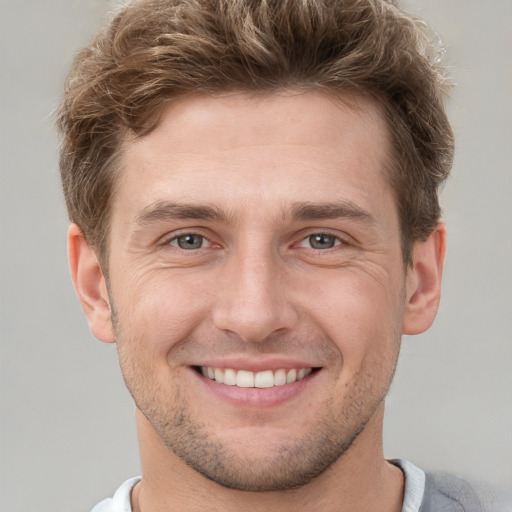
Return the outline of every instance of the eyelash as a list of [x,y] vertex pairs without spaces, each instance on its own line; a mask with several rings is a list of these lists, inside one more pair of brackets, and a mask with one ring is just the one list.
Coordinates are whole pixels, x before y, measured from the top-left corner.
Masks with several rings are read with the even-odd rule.
[[[206,242],[210,247],[214,245],[211,239],[203,233],[194,231],[185,231],[165,238],[162,242],[161,246],[172,246],[179,250],[190,252],[206,248],[202,246]],[[313,232],[302,238],[297,245],[305,249],[310,250],[324,252],[334,249],[339,246],[343,246],[349,245],[344,239],[337,235],[326,231],[321,231],[317,232]],[[334,243],[332,247],[320,248],[310,247],[312,246],[307,247],[301,244],[307,243],[308,239],[310,242],[313,237],[328,237],[334,239]],[[200,237],[201,239],[201,247],[193,248],[183,248],[178,245],[178,240],[182,237]]]
[[[193,252],[194,249],[186,249],[180,248],[177,244],[178,239],[182,237],[199,237],[202,239],[202,243],[206,242],[211,245],[215,245],[212,241],[208,236],[203,233],[196,231],[183,231],[183,232],[171,235],[164,238],[161,243],[162,246],[167,246],[171,245],[177,249],[189,252]],[[194,250],[203,249],[205,247],[201,247]]]
[[[312,233],[301,239],[299,246],[312,250],[316,250],[324,252],[339,246],[343,245],[347,245],[346,241],[339,236],[329,232],[320,231],[322,232],[316,232]],[[319,238],[322,237],[327,237],[333,239],[333,246],[325,248],[306,247],[302,244],[309,242],[311,246],[313,237]]]

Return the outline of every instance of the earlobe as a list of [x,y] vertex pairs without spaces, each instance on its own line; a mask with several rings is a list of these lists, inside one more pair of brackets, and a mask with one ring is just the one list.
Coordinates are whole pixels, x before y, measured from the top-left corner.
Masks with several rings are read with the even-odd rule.
[[407,272],[406,285],[406,299],[402,330],[404,334],[418,334],[427,330],[432,324],[436,316],[440,300],[442,272],[446,247],[446,228],[444,223],[439,223],[435,229],[425,241],[416,243],[413,249],[413,261]]
[[105,279],[95,252],[89,245],[81,230],[76,224],[72,224],[68,231],[68,256],[72,279],[83,309],[88,319],[91,332],[99,340],[110,343],[115,341],[114,331],[112,323],[110,306]]

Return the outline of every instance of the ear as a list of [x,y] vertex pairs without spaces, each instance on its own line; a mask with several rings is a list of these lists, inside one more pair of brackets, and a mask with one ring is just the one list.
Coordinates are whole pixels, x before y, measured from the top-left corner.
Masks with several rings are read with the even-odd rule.
[[442,272],[446,247],[446,227],[443,223],[439,223],[426,241],[416,243],[413,248],[413,262],[408,268],[406,280],[406,299],[402,330],[404,334],[418,334],[427,330],[432,324],[436,316],[440,300]]
[[68,256],[72,279],[83,309],[88,319],[90,329],[93,335],[99,340],[110,343],[115,342],[114,330],[112,325],[110,304],[105,279],[98,260],[95,253],[86,240],[81,230],[76,224],[72,224],[68,231]]

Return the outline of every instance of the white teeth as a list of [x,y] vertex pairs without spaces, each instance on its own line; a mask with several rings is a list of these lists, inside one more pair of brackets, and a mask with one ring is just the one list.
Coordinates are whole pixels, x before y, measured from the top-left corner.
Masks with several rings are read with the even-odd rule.
[[268,388],[274,386],[274,376],[272,370],[267,370],[269,371],[264,371],[256,373],[254,381],[254,386],[258,388]]
[[214,372],[215,379],[217,382],[224,383],[224,372],[220,369],[215,369]]
[[290,369],[287,374],[286,381],[288,383],[292,383],[296,381],[297,379],[297,371],[294,369]]
[[234,370],[230,369],[226,369],[224,372],[224,384],[229,385],[236,385],[237,383],[237,374]]
[[246,388],[250,387],[254,387],[254,380],[255,376],[253,372],[241,370],[237,372],[237,377],[236,382],[238,387],[242,387]]
[[311,368],[305,369],[307,368],[303,368],[299,370],[297,374],[297,380],[301,380],[305,378],[312,371]]
[[274,385],[276,386],[280,386],[286,384],[286,371],[283,369],[279,369],[281,370],[277,370],[274,376]]
[[201,367],[200,370],[203,376],[220,383],[231,386],[235,386],[246,388],[267,388],[275,386],[282,386],[286,384],[290,384],[303,379],[312,372],[312,368],[288,369],[278,369],[277,371],[267,370],[259,372],[253,372],[245,370],[224,369],[208,367]]

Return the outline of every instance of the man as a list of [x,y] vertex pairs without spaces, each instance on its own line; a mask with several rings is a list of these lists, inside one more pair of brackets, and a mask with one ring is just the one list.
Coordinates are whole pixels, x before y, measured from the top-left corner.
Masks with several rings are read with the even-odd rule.
[[439,301],[446,232],[440,217],[437,190],[450,171],[454,139],[443,108],[446,80],[421,25],[390,2],[378,0],[148,0],[129,3],[76,59],[58,115],[63,136],[61,171],[68,210],[73,223],[69,231],[69,255],[73,280],[94,336],[117,345],[122,373],[136,404],[143,477],[130,480],[93,511],[240,510],[391,511],[481,510],[478,496],[465,482],[449,475],[428,475],[405,460],[386,461],[382,449],[383,402],[394,373],[402,335],[424,332],[434,320]]

